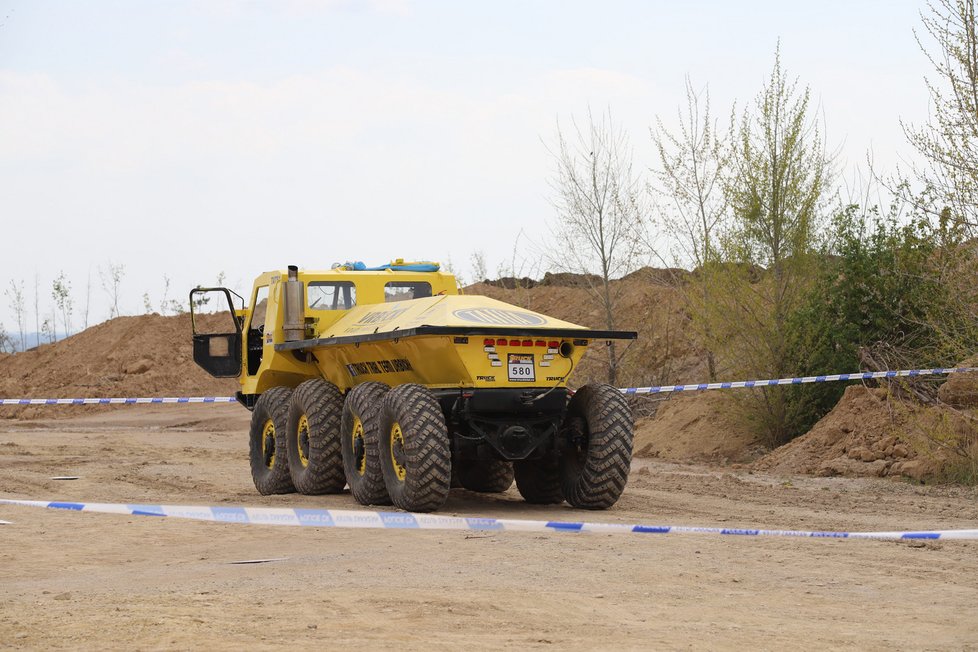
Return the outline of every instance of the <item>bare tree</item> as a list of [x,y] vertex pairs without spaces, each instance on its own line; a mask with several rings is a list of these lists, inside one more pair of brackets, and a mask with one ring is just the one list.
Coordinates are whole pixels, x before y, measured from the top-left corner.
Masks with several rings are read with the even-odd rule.
[[119,295],[121,283],[125,273],[125,267],[121,264],[114,264],[110,261],[105,268],[99,266],[98,271],[103,291],[105,292],[110,301],[110,319],[120,315],[119,308]]
[[49,344],[53,344],[56,340],[56,331],[51,319],[45,318],[40,328],[39,333],[43,334]]
[[41,328],[39,304],[39,290],[40,284],[39,275],[35,270],[34,287],[34,302],[35,324],[35,332],[36,346],[40,346]]
[[718,239],[728,220],[728,203],[722,187],[722,176],[724,172],[726,141],[716,129],[710,114],[710,101],[708,88],[698,93],[687,76],[685,110],[680,110],[678,131],[669,132],[658,117],[652,134],[660,165],[652,171],[655,182],[650,186],[658,220],[672,243],[671,260],[663,261],[665,265],[694,269],[693,277],[675,277],[675,285],[681,292],[706,345],[709,379],[715,381],[717,371],[709,309],[711,302],[712,275],[717,272],[720,259]]
[[169,299],[168,297],[171,286],[171,279],[164,273],[164,289],[160,305],[160,314],[165,315],[169,313],[176,315],[185,312],[185,307],[178,299]]
[[90,303],[91,293],[91,270],[90,266],[87,274],[86,285],[85,301],[83,315],[83,330],[88,328],[89,322]]
[[924,158],[924,163],[913,168],[914,176],[937,193],[939,202],[936,211],[950,208],[953,218],[966,224],[974,236],[978,230],[978,34],[976,30],[975,0],[935,0],[927,3],[928,13],[920,13],[924,31],[937,45],[940,51],[931,53],[920,32],[914,31],[919,46],[933,66],[936,77],[925,79],[931,102],[931,117],[925,126],[904,125],[904,130],[909,141]]
[[[635,268],[644,250],[641,234],[643,215],[641,204],[641,182],[633,170],[632,153],[625,133],[613,120],[609,112],[596,120],[589,109],[587,125],[582,128],[574,121],[569,140],[557,124],[557,151],[552,153],[556,163],[556,172],[551,181],[557,218],[552,228],[557,246],[555,255],[551,254],[551,265],[557,269],[583,274],[589,289],[602,308],[605,326],[612,331],[616,326],[617,295],[610,282]],[[613,340],[608,348],[608,383],[617,383],[619,361]]]
[[485,253],[482,249],[471,253],[470,260],[474,283],[479,283],[487,280],[487,266]]
[[10,279],[10,286],[5,292],[16,320],[17,324],[19,338],[18,343],[21,351],[25,350],[27,346],[26,341],[26,331],[27,319],[24,292],[24,281],[22,280],[18,283]]
[[2,323],[0,323],[0,353],[15,353],[16,349],[15,344],[6,331]]

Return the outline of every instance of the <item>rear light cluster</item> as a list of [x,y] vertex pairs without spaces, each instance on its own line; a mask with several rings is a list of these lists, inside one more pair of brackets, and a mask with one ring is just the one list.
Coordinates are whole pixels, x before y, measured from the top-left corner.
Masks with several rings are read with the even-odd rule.
[[530,347],[534,346],[539,347],[545,347],[556,350],[560,346],[560,341],[551,341],[524,339],[514,339],[510,340],[505,338],[493,339],[495,338],[486,338],[484,341],[484,347],[506,346],[515,347]]
[[561,342],[557,341],[534,340],[530,339],[486,338],[484,341],[484,349],[493,367],[502,366],[502,362],[495,348],[500,346],[513,347],[535,347],[546,348],[546,352],[542,356],[539,366],[543,367],[547,367],[551,366],[551,362],[558,353]]

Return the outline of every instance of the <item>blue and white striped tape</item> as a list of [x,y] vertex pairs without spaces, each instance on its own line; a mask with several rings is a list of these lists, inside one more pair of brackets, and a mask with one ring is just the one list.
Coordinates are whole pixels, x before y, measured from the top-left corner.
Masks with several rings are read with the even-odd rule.
[[830,382],[863,380],[887,378],[928,376],[978,371],[977,367],[963,367],[959,368],[942,368],[903,370],[893,370],[873,372],[864,372],[772,379],[766,379],[726,382],[663,386],[622,388],[622,392],[629,395],[638,394],[651,394],[675,392],[741,388],[748,388]]
[[612,534],[700,534],[775,537],[850,539],[945,539],[978,540],[978,529],[919,531],[857,532],[747,529],[687,526],[647,525],[462,517],[415,513],[291,508],[197,506],[59,502],[0,499],[0,504],[142,516],[168,517],[204,521],[258,525],[351,528],[541,532],[590,532]]
[[[773,386],[904,377],[914,377],[941,375],[978,371],[978,367],[960,367],[849,373],[787,378],[661,386],[620,388],[621,392],[628,395],[743,388],[752,388]],[[114,398],[0,398],[0,406],[9,405],[75,405],[144,404],[201,403],[235,403],[236,397],[166,397]]]
[[0,399],[0,405],[73,405],[148,404],[199,403],[235,403],[237,398],[233,397],[153,397],[131,398],[20,398]]

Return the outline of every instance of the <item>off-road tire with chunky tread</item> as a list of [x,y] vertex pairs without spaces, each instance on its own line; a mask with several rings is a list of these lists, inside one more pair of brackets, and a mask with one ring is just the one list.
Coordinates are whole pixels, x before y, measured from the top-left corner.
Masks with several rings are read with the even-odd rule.
[[[249,453],[251,470],[254,483],[259,493],[263,495],[293,493],[295,489],[289,471],[287,447],[287,427],[290,397],[292,390],[286,387],[274,387],[261,394],[253,408],[249,437]],[[271,451],[267,446],[263,447],[263,441],[266,437],[266,427],[270,423],[272,431]],[[271,453],[268,458],[266,452]]]
[[469,460],[459,463],[458,480],[462,487],[471,491],[487,493],[499,493],[504,492],[512,486],[514,479],[514,473],[512,463],[508,461],[492,459],[493,460]]
[[[385,482],[379,456],[379,443],[381,431],[381,415],[385,396],[390,390],[388,385],[376,382],[368,382],[356,386],[348,393],[344,404],[340,432],[344,473],[352,495],[361,505],[390,505],[391,501]],[[362,427],[362,458],[359,457],[361,451],[355,450],[354,429],[358,419]]]
[[564,501],[561,489],[559,467],[559,461],[555,455],[549,455],[545,458],[513,461],[513,467],[516,485],[519,492],[526,502],[533,504],[558,504]]
[[[340,441],[340,424],[343,407],[343,396],[336,386],[322,379],[310,379],[298,385],[293,392],[289,410],[287,436],[288,461],[293,484],[298,492],[307,495],[341,493],[346,483],[342,461]],[[307,422],[308,450],[305,454],[305,465],[300,455],[299,424],[304,415]]]
[[606,384],[585,385],[575,393],[568,406],[568,411],[560,436],[574,439],[576,434],[581,440],[580,447],[566,440],[560,460],[561,489],[565,500],[574,507],[588,509],[607,509],[617,502],[626,485],[632,456],[634,422],[631,410],[624,397],[618,389]]
[[[445,419],[438,401],[426,387],[416,384],[405,384],[393,388],[385,398],[382,412],[379,453],[386,487],[394,505],[407,511],[430,512],[442,506],[447,498],[451,481],[451,456],[450,443]],[[403,445],[395,441],[392,433],[396,424],[402,436]],[[395,452],[399,456],[403,477],[399,477],[394,458]]]

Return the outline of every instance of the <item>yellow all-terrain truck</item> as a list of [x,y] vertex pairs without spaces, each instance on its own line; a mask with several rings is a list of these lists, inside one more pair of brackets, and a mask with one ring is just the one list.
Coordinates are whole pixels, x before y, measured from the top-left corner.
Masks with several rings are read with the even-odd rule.
[[[632,454],[633,418],[624,398],[615,387],[593,383],[571,392],[566,380],[594,340],[635,339],[635,332],[592,330],[482,296],[460,296],[454,276],[439,271],[437,263],[406,264],[399,261],[369,270],[359,262],[324,271],[287,270],[264,273],[256,279],[249,303],[226,288],[196,288],[190,293],[194,362],[216,377],[240,377],[239,401],[253,413],[250,431],[250,461],[255,486],[262,495],[296,491],[306,494],[339,493],[348,485],[355,500],[366,505],[392,504],[407,511],[434,511],[443,505],[453,485],[480,492],[505,492],[514,482],[526,502],[555,505],[563,500],[578,508],[603,509],[616,503],[626,484]],[[216,316],[201,314],[215,293],[228,304],[230,325],[213,329]]]

